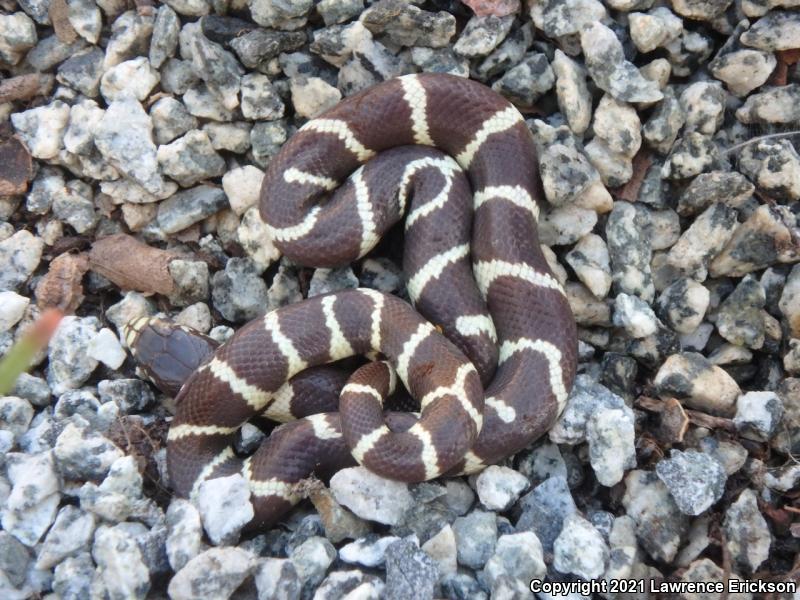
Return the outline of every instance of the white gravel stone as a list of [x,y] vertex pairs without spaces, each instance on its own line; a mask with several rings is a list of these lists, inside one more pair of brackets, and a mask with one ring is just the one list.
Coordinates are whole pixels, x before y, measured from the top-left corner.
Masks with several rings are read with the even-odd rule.
[[767,441],[776,434],[784,413],[784,407],[778,395],[770,391],[750,391],[738,397],[736,405],[736,414],[734,418],[734,423],[739,433],[744,437],[758,441]]
[[47,451],[35,454],[7,453],[5,459],[8,478],[12,486],[2,508],[2,528],[27,546],[32,547],[39,541],[55,519],[60,499],[60,478],[56,471],[52,452]]
[[292,101],[296,114],[302,117],[311,118],[336,105],[341,99],[341,92],[319,77],[304,77],[290,79],[290,86]]
[[176,571],[180,571],[187,563],[205,549],[202,539],[203,535],[203,530],[199,513],[197,509],[190,501],[179,498],[173,498],[167,510],[166,517],[166,523],[168,530],[166,542],[166,551],[170,566]]
[[395,536],[384,536],[376,539],[373,535],[365,538],[361,538],[355,541],[341,547],[339,551],[339,557],[342,561],[353,564],[358,564],[367,567],[377,567],[385,563],[385,549],[393,543],[402,539]]
[[245,212],[237,231],[237,239],[252,260],[262,269],[269,267],[272,263],[280,258],[280,251],[275,247],[268,229],[261,217],[257,206],[252,206]]
[[195,502],[200,513],[205,530],[214,545],[235,543],[238,539],[241,529],[254,517],[254,510],[250,500],[250,490],[247,482],[239,473],[226,477],[220,477],[204,481],[199,487]]
[[527,584],[533,579],[545,577],[546,569],[541,543],[534,533],[529,531],[520,532],[502,535],[498,538],[494,554],[487,562],[483,572],[488,581],[492,586],[502,575]]
[[618,294],[615,299],[613,321],[614,325],[623,327],[628,335],[634,338],[644,338],[656,332],[658,326],[658,322],[654,312],[647,303],[635,296],[624,294]]
[[645,54],[667,44],[678,37],[683,32],[683,22],[666,7],[658,7],[646,13],[632,13],[628,15],[631,39],[639,50]]
[[109,328],[103,328],[94,336],[89,341],[86,350],[87,354],[95,360],[101,362],[113,370],[117,369],[122,365],[126,358],[126,354],[121,345],[117,336]]
[[28,50],[36,44],[37,40],[36,24],[23,12],[18,12],[11,14],[0,14],[0,59],[13,65],[19,62]]
[[242,215],[258,203],[261,186],[264,176],[264,172],[251,164],[228,170],[222,177],[222,185],[232,209],[238,215]]
[[17,290],[24,284],[39,265],[44,247],[44,242],[26,230],[21,230],[0,241],[0,264],[4,265],[0,273],[0,290]]
[[584,134],[589,125],[592,114],[592,104],[586,81],[586,73],[583,67],[560,50],[556,49],[554,58],[551,66],[556,77],[556,92],[559,108],[566,118],[572,132],[578,135]]
[[95,516],[72,505],[66,505],[59,511],[55,521],[46,536],[37,555],[36,568],[43,570],[51,569],[67,557],[88,550],[94,534],[96,523]]
[[214,149],[206,132],[194,129],[169,144],[160,146],[157,152],[158,162],[164,174],[175,180],[183,187],[189,187],[205,179],[221,176],[225,171],[226,166],[224,160]]
[[590,460],[595,475],[601,484],[610,487],[622,480],[626,468],[630,468],[636,465],[634,421],[630,409],[605,409],[593,413],[586,423],[586,433],[589,444]]
[[60,395],[65,392],[80,387],[90,376],[98,364],[96,359],[88,355],[87,350],[90,340],[98,333],[99,323],[96,317],[84,317],[66,316],[61,321],[48,346],[48,355],[47,380],[54,395]]
[[78,426],[73,422],[69,422],[58,436],[54,448],[54,455],[60,472],[65,478],[77,480],[93,479],[97,480],[105,476],[113,463],[124,455],[122,451],[109,440],[97,432]]
[[34,414],[33,406],[25,399],[14,396],[4,396],[0,398],[0,430],[3,430],[11,434],[12,443],[20,438],[27,431]]
[[721,498],[724,492],[727,475],[722,464],[710,455],[692,450],[683,451],[673,449],[669,458],[664,458],[656,464],[656,472],[667,487],[681,512],[690,515],[699,515],[705,511]]
[[438,568],[440,577],[444,577],[456,573],[457,569],[457,548],[455,536],[453,530],[448,523],[442,529],[422,545],[421,549],[427,553],[435,562]]
[[98,566],[97,574],[108,596],[112,598],[145,599],[150,588],[150,574],[136,539],[131,534],[130,525],[137,525],[147,533],[146,528],[139,524],[122,523],[112,527],[105,525],[99,526],[95,534],[92,555]]
[[102,95],[108,103],[129,96],[135,97],[140,102],[145,100],[160,80],[159,72],[152,68],[147,58],[142,56],[123,62],[107,70],[101,78],[100,89]]
[[583,579],[595,579],[604,573],[609,556],[609,551],[605,541],[601,535],[591,523],[576,513],[574,513],[565,518],[562,530],[554,544],[554,554],[553,565],[555,569],[564,574],[574,574]]
[[289,560],[269,557],[262,560],[256,569],[254,577],[255,583],[258,593],[258,600],[294,600],[300,597],[302,586],[293,563]]
[[12,114],[11,119],[12,124],[33,157],[45,160],[56,158],[62,147],[63,139],[68,123],[70,111],[70,107],[60,100],[56,100],[47,105]]
[[732,416],[736,400],[741,393],[738,385],[729,374],[719,367],[712,364],[702,355],[691,352],[670,355],[657,372],[653,383],[661,388],[664,394],[681,398],[686,406],[719,415]]
[[490,510],[502,512],[509,508],[529,485],[528,479],[523,475],[507,467],[492,465],[481,472],[476,479],[476,490],[481,503]]
[[331,478],[330,488],[337,501],[362,518],[390,525],[398,524],[407,510],[412,506],[413,499],[405,483],[386,479],[375,474],[363,467],[353,467],[340,470]]
[[111,102],[102,119],[94,130],[95,145],[106,160],[123,174],[143,187],[150,193],[161,199],[175,190],[166,184],[160,173],[153,136],[152,121],[136,99],[127,96]]
[[289,558],[294,565],[299,578],[303,585],[312,588],[319,584],[323,578],[326,571],[336,557],[336,550],[327,539],[320,536],[312,536],[293,549],[289,554]]
[[727,510],[723,524],[727,548],[733,560],[737,564],[752,572],[756,572],[758,568],[768,557],[772,539],[769,528],[758,507],[756,493],[750,489],[745,489]]
[[251,553],[236,547],[210,548],[191,560],[171,579],[168,588],[168,594],[172,600],[187,600],[194,599],[200,596],[210,598],[228,598],[254,570],[257,562]]

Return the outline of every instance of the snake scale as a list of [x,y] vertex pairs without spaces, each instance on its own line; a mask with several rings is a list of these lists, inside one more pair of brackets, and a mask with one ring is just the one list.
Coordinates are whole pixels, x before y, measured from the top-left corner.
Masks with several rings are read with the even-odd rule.
[[[442,74],[422,74],[397,77],[350,97],[300,128],[269,163],[261,190],[260,213],[277,248],[297,264],[313,267],[345,266],[369,253],[384,232],[405,215],[404,273],[412,306],[399,298],[370,289],[350,289],[290,304],[249,322],[220,347],[194,340],[175,378],[176,413],[168,434],[168,471],[176,493],[190,497],[204,480],[240,472],[249,483],[257,527],[276,523],[300,498],[295,485],[313,472],[323,477],[356,462],[385,477],[411,482],[476,471],[518,452],[548,430],[563,408],[576,373],[577,331],[564,291],[550,271],[539,244],[536,225],[542,200],[533,137],[519,112],[506,100],[478,82]],[[168,337],[169,331],[142,320],[132,323],[126,336],[139,361],[157,370],[159,352],[173,355],[181,345]],[[240,425],[258,414],[282,422],[250,457],[242,458],[233,449]],[[385,403],[398,378],[420,406],[417,413],[387,411]],[[327,364],[358,354],[379,358],[344,376]]]

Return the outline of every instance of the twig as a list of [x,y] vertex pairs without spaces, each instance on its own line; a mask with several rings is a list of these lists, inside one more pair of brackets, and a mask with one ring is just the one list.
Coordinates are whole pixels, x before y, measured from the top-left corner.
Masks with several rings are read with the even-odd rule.
[[796,130],[794,131],[784,132],[764,135],[752,138],[751,139],[726,149],[722,154],[729,154],[747,145],[757,142],[765,140],[796,135],[800,135],[800,130]]

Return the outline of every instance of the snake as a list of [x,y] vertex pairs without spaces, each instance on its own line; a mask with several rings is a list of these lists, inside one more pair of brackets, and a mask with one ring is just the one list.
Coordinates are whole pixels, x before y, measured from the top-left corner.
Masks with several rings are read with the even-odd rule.
[[[381,477],[410,483],[478,472],[519,452],[547,432],[565,406],[576,373],[578,332],[565,292],[549,266],[536,231],[543,200],[534,139],[520,112],[507,100],[479,82],[446,74],[422,73],[392,78],[347,98],[303,124],[268,163],[260,193],[258,210],[271,242],[291,262],[308,267],[333,268],[351,264],[367,255],[389,229],[402,220],[404,229],[403,268],[408,300],[370,288],[345,289],[282,306],[243,325],[224,345],[184,328],[142,317],[129,324],[123,334],[144,371],[174,393],[176,410],[166,439],[169,481],[178,496],[197,497],[207,480],[238,474],[247,481],[254,511],[253,528],[275,525],[302,498],[301,483],[311,476],[328,477],[345,467],[360,464]],[[250,456],[240,456],[235,447],[240,426],[255,416],[280,422]],[[351,357],[368,357],[354,372],[342,374],[341,367]],[[405,395],[413,410],[393,410],[393,399]]]

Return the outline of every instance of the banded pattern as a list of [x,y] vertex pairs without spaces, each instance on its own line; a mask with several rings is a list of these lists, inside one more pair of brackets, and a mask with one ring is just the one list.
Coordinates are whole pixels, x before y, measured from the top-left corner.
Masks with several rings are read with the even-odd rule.
[[[296,263],[318,267],[337,267],[364,256],[407,209],[404,264],[408,291],[417,312],[399,299],[370,290],[349,290],[284,307],[246,325],[187,380],[176,400],[178,408],[169,441],[168,466],[177,493],[190,494],[205,479],[239,471],[249,480],[256,509],[255,525],[275,522],[298,498],[297,484],[313,470],[322,475],[356,460],[382,475],[415,482],[448,473],[474,472],[524,448],[548,429],[562,409],[575,374],[577,335],[563,290],[550,272],[539,245],[536,227],[541,195],[532,137],[517,109],[482,84],[446,75],[420,74],[392,79],[350,98],[303,126],[270,162],[261,192],[260,212],[277,247]],[[230,450],[238,425],[259,412],[282,422],[303,412],[293,405],[302,392],[301,369],[373,352],[386,358],[358,369],[343,387],[337,412],[329,397],[300,419],[278,427],[252,457],[242,462]],[[419,416],[384,411],[384,401],[393,386],[394,371],[422,408]]]

